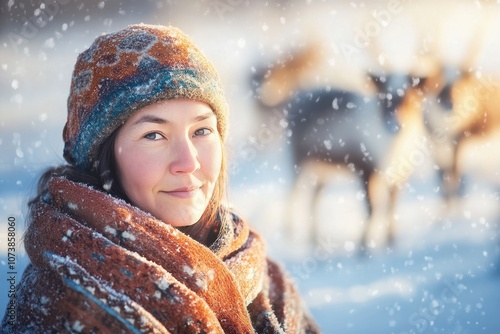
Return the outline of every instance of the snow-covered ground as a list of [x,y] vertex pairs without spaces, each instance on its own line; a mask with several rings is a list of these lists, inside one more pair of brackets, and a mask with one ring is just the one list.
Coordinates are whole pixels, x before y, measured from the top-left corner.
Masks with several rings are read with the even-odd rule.
[[[463,162],[467,178],[465,196],[452,212],[444,214],[431,159],[423,161],[402,192],[397,209],[396,244],[389,250],[376,241],[369,256],[359,257],[356,243],[364,226],[364,209],[357,182],[348,174],[339,174],[325,190],[318,208],[322,237],[316,245],[308,245],[307,203],[299,203],[293,224],[285,225],[283,219],[291,183],[291,170],[289,153],[278,129],[263,131],[249,90],[248,79],[255,64],[281,55],[312,40],[322,44],[322,58],[308,80],[316,85],[335,85],[358,89],[365,70],[380,62],[380,51],[392,69],[409,70],[414,68],[417,49],[428,43],[427,48],[451,65],[460,65],[473,36],[478,36],[473,24],[492,18],[476,61],[486,73],[499,72],[498,57],[500,46],[498,31],[500,5],[482,1],[375,1],[367,3],[352,1],[280,1],[276,2],[225,0],[194,1],[187,4],[180,1],[148,1],[132,7],[129,0],[118,6],[102,1],[92,8],[73,6],[71,2],[60,0],[57,5],[17,15],[19,21],[28,25],[2,25],[0,55],[0,309],[5,309],[8,294],[7,223],[9,217],[15,217],[18,248],[16,264],[17,280],[28,260],[20,247],[27,198],[34,188],[37,176],[46,167],[63,162],[61,133],[66,117],[65,110],[72,67],[78,54],[101,32],[116,30],[129,23],[145,22],[177,25],[191,35],[213,61],[221,74],[231,108],[231,134],[229,140],[231,167],[228,201],[266,237],[270,255],[284,264],[296,282],[308,307],[325,333],[500,333],[499,303],[500,297],[500,188],[498,138],[490,138],[467,148],[468,156]],[[368,39],[377,41],[379,51],[353,47],[359,32],[371,32]],[[23,2],[12,0],[3,9],[8,12]],[[54,16],[43,24],[44,12]]]

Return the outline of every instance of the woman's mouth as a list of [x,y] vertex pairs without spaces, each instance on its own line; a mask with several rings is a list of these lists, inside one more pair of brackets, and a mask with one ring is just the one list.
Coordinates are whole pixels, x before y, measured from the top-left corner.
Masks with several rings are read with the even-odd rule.
[[200,190],[200,186],[191,186],[189,187],[181,187],[167,191],[164,191],[164,193],[177,198],[190,198],[194,197],[196,193]]

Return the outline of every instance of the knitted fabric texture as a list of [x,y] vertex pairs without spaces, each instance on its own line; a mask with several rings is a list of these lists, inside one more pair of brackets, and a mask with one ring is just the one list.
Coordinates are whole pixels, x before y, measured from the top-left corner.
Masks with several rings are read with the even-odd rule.
[[280,267],[266,258],[264,245],[260,236],[249,228],[247,224],[234,215],[223,224],[217,241],[209,248],[136,208],[104,193],[63,178],[53,178],[50,182],[47,196],[37,204],[32,222],[25,235],[25,247],[31,261],[16,290],[17,319],[12,325],[6,312],[0,331],[16,333],[224,333],[319,333],[318,329],[301,306],[299,296],[294,286]]
[[184,98],[196,100],[207,103],[217,116],[219,134],[224,139],[226,135],[227,119],[227,106],[218,74],[210,62],[185,34],[175,27],[156,26],[140,24],[129,26],[123,30],[98,37],[88,49],[79,55],[73,73],[70,94],[68,100],[68,117],[63,133],[64,145],[64,157],[68,162],[88,171],[92,169],[100,145],[138,109],[162,100]]

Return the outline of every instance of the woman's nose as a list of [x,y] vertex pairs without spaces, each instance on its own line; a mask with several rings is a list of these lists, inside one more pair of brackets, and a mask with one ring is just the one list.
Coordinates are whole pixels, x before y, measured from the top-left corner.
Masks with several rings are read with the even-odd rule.
[[200,164],[198,160],[198,151],[189,138],[184,138],[178,140],[173,150],[173,159],[170,165],[170,172],[174,174],[183,173],[192,173],[200,168]]

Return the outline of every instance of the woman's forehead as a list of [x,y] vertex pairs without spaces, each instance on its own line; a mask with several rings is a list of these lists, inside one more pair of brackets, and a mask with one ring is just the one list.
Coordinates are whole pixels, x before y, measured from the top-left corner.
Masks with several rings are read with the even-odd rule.
[[177,100],[169,100],[161,101],[138,110],[127,122],[128,123],[134,125],[144,123],[150,123],[163,124],[174,123],[178,120],[183,120],[196,122],[211,118],[215,118],[216,116],[212,110],[206,103],[194,100],[181,99]]

